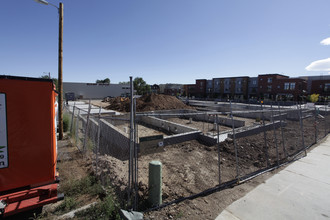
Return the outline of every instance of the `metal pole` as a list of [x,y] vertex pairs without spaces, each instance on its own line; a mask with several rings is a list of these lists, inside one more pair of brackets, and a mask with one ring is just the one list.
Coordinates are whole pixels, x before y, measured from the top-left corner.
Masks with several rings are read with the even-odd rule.
[[74,117],[75,107],[75,101],[74,104],[72,114],[71,123],[70,127],[70,131],[72,134],[73,124]]
[[83,146],[83,151],[85,154],[86,148],[86,147],[88,132],[89,120],[91,108],[91,98],[89,101],[89,105],[88,110],[86,123],[85,130],[85,134]]
[[137,128],[136,111],[136,99],[134,99],[134,163],[134,177],[135,195],[134,206],[134,210],[138,210],[138,149],[137,138],[138,140],[137,132]]
[[79,134],[78,136],[79,128],[79,122],[80,110],[78,107],[78,112],[76,122],[76,129],[75,136],[76,144],[78,147],[78,142],[79,138],[78,140],[79,136],[78,138]]
[[285,147],[284,136],[283,128],[282,123],[282,116],[280,106],[278,101],[278,106],[280,118],[281,134],[282,140],[282,144],[283,150],[285,157],[286,159],[287,157],[287,152]]
[[133,181],[133,174],[132,176],[133,168],[133,150],[134,146],[133,141],[134,127],[133,129],[134,123],[133,119],[134,115],[133,110],[134,110],[133,103],[133,90],[134,92],[133,85],[133,81],[131,75],[130,78],[130,136],[129,155],[129,171],[128,194],[128,204],[130,207],[131,203],[131,185]]
[[236,166],[236,174],[237,174],[236,178],[240,177],[239,176],[239,171],[238,156],[237,148],[236,143],[236,138],[235,129],[233,116],[232,109],[232,104],[230,99],[230,110],[232,122],[233,138],[235,152]]
[[303,128],[302,113],[301,108],[301,104],[299,109],[299,104],[297,104],[298,111],[299,115],[300,123],[301,134],[302,142],[302,149],[305,149],[305,156],[307,155],[307,151],[305,147],[304,141]]
[[63,92],[63,78],[62,80],[63,72],[63,26],[63,3],[60,3],[59,6],[59,41],[58,60],[58,77],[59,103],[59,140],[62,140],[63,138]]
[[101,105],[99,111],[98,117],[99,115],[98,122],[98,126],[97,137],[96,152],[95,151],[96,155],[96,177],[98,173],[98,157],[99,149],[100,139],[101,123],[100,119],[101,121],[101,108],[102,110]]
[[277,141],[276,130],[274,120],[274,116],[272,104],[271,102],[271,113],[273,127],[275,142],[276,150],[277,162],[278,167],[279,165],[279,154]]
[[261,107],[262,113],[261,111],[262,117],[263,128],[264,138],[264,143],[265,151],[267,166],[268,168],[270,165],[269,160],[268,149],[266,136],[265,123],[263,108],[263,106],[261,102],[260,105],[261,103]]
[[220,148],[219,133],[219,127],[218,114],[216,114],[217,130],[217,140],[218,156],[218,168],[219,182],[219,186],[221,183],[221,161]]
[[315,135],[314,133],[315,139],[315,143],[317,143],[317,115],[316,106],[314,106],[314,112],[315,118],[314,116],[314,121]]
[[324,99],[325,112],[324,115],[324,132],[325,130],[324,138],[327,134],[327,130],[326,117],[326,113],[327,109],[326,108],[326,103]]

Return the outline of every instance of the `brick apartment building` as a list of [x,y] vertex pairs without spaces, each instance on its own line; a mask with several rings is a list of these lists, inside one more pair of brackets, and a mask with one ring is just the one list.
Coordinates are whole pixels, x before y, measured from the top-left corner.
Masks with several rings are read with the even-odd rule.
[[206,97],[211,98],[234,99],[246,100],[249,99],[258,99],[281,100],[291,100],[298,101],[304,99],[309,94],[317,93],[321,96],[330,96],[330,76],[311,76],[296,78],[291,78],[288,76],[280,74],[261,74],[256,77],[249,77],[245,76],[239,77],[213,78],[212,80],[202,79],[197,79],[195,84],[184,85],[184,91],[188,96],[193,97],[193,96],[202,98]]
[[320,96],[330,96],[330,79],[328,80],[313,80],[311,83],[311,94],[320,94]]
[[206,97],[206,92],[207,80],[205,79],[198,79],[196,80],[195,89],[195,96],[201,98]]

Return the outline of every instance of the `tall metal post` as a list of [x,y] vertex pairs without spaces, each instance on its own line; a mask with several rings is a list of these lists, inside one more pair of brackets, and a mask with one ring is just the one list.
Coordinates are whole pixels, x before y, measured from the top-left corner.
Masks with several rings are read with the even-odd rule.
[[267,166],[268,167],[270,166],[269,159],[268,149],[267,142],[266,134],[265,123],[263,108],[263,106],[261,102],[260,105],[261,103],[261,107],[262,113],[261,111],[262,117],[263,131],[264,137],[264,141],[265,151]]
[[280,106],[278,101],[278,106],[280,118],[281,133],[282,143],[283,150],[285,157],[286,159],[287,157],[287,152],[285,147],[284,136],[282,121],[282,116]]
[[299,108],[299,104],[297,104],[297,107],[300,120],[301,137],[302,139],[302,150],[305,150],[305,156],[307,155],[307,151],[305,147],[304,139],[303,130],[303,122],[302,115],[301,104]]
[[75,101],[74,104],[72,112],[72,115],[70,128],[70,132],[72,133],[73,125],[74,116],[75,110]]
[[238,153],[236,143],[236,138],[235,129],[233,115],[232,107],[232,103],[230,100],[230,110],[232,122],[233,137],[234,147],[235,152],[236,164],[236,172],[237,176],[235,177],[239,178],[239,170],[238,157]]
[[315,134],[314,135],[315,143],[317,143],[317,115],[316,106],[314,106],[314,116],[315,114],[314,118],[314,122]]
[[134,187],[132,184],[134,180],[133,179],[134,176],[132,175],[133,169],[133,162],[134,144],[134,139],[133,141],[134,135],[134,108],[133,103],[134,105],[133,96],[133,90],[134,92],[132,76],[130,76],[130,136],[129,155],[129,172],[128,177],[129,175],[128,186],[128,201],[129,207],[131,204],[131,196],[132,190],[131,186]]
[[87,141],[89,126],[89,122],[91,107],[91,100],[89,100],[89,104],[87,116],[85,130],[85,134],[83,146],[83,151],[85,154]]
[[219,133],[219,125],[218,114],[216,114],[216,121],[217,125],[216,123],[217,131],[217,140],[218,156],[218,168],[219,182],[219,186],[221,183],[221,161],[220,148]]
[[99,149],[100,141],[101,121],[101,109],[102,109],[100,105],[100,107],[98,117],[98,125],[97,136],[96,151],[95,149],[96,153],[95,151],[96,155],[96,175],[98,175],[98,157]]
[[276,150],[277,162],[278,167],[279,165],[279,154],[277,140],[276,130],[275,125],[274,116],[272,104],[271,105],[271,109],[272,121],[274,134],[275,142]]
[[60,3],[59,6],[59,42],[58,61],[58,83],[59,97],[58,95],[59,101],[58,100],[59,105],[59,140],[62,140],[63,138],[63,77],[62,79],[63,73],[63,39],[63,3]]

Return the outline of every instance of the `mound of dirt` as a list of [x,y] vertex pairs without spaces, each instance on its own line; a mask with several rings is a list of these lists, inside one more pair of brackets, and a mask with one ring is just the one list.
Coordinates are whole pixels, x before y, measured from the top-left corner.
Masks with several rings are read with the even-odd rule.
[[[136,106],[137,112],[151,111],[158,110],[182,109],[192,109],[192,107],[186,105],[176,97],[167,95],[159,94],[148,94],[136,99],[137,107]],[[117,110],[115,111],[125,112],[129,112],[130,110],[130,99],[128,98],[117,97],[115,98],[111,98],[109,101],[109,106],[106,107],[106,109]]]

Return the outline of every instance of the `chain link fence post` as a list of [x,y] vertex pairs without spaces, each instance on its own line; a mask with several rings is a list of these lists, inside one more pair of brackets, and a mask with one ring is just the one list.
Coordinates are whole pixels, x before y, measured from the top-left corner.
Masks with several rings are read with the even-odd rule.
[[218,114],[216,114],[217,130],[217,140],[218,156],[218,168],[219,182],[219,186],[221,183],[221,161],[220,148],[219,133],[219,123]]
[[284,136],[283,128],[283,124],[282,117],[283,117],[281,111],[280,105],[278,101],[278,107],[280,118],[280,126],[281,130],[282,146],[284,155],[287,160],[288,155],[287,154],[287,153],[285,145]]
[[89,122],[90,115],[91,109],[91,99],[89,99],[89,103],[87,115],[85,130],[84,138],[83,147],[83,151],[85,155],[86,152],[86,146],[88,139],[87,141],[88,136]]
[[301,105],[300,106],[297,102],[297,107],[299,116],[300,126],[301,133],[302,143],[302,150],[305,150],[305,157],[307,154],[307,152],[305,147],[304,138],[303,123],[303,119]]
[[79,120],[80,114],[80,110],[78,107],[78,112],[76,121],[75,134],[75,141],[78,148],[79,149],[78,143],[79,139]]
[[264,113],[263,104],[261,100],[260,106],[261,104],[261,108],[262,120],[263,128],[264,144],[265,152],[267,167],[271,166],[270,165],[269,161],[268,148],[266,136],[265,122]]
[[274,116],[273,107],[273,103],[271,103],[271,115],[273,127],[274,136],[276,149],[277,165],[278,167],[279,165],[279,153],[277,141],[276,129],[275,124]]
[[238,155],[236,140],[235,128],[234,124],[234,120],[232,106],[232,101],[230,101],[230,114],[232,123],[233,139],[235,152],[236,166],[236,178],[239,178],[239,170]]
[[[70,128],[70,132],[72,133],[73,125],[74,116],[75,110],[75,101],[74,104],[72,111],[72,115]],[[70,107],[68,108],[69,110],[70,113]]]

